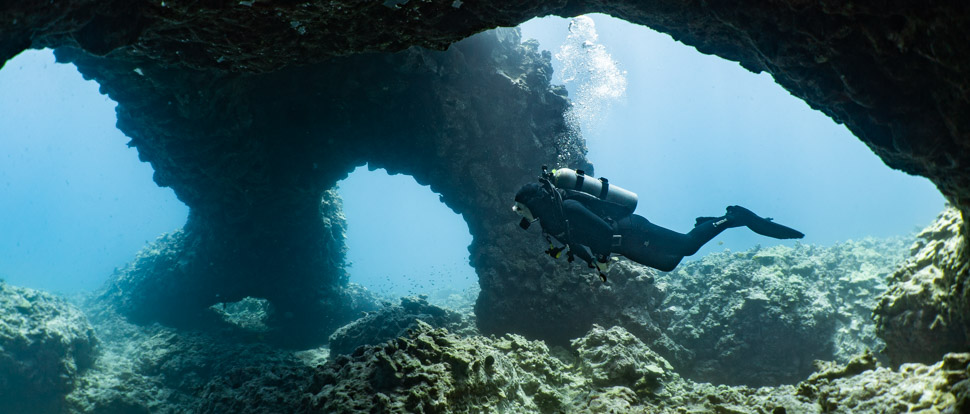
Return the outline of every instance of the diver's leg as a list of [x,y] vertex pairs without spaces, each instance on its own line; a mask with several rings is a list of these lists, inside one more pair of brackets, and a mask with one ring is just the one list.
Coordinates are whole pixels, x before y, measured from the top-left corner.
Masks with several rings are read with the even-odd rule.
[[695,254],[700,248],[727,228],[736,227],[740,225],[725,217],[714,217],[699,223],[687,234],[679,233],[656,225],[641,216],[635,214],[617,224],[620,234],[642,244],[648,245],[661,254],[677,256],[689,256]]
[[641,244],[624,247],[618,253],[635,262],[666,272],[672,271],[682,260],[684,256],[666,254],[653,247],[648,245]]

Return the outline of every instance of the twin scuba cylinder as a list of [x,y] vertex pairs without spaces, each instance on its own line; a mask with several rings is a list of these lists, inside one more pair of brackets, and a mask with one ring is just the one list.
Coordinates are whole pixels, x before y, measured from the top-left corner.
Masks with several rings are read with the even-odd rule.
[[610,184],[606,178],[596,178],[586,175],[583,170],[574,170],[566,168],[555,169],[551,173],[547,172],[547,167],[543,166],[543,177],[550,181],[553,185],[561,189],[578,191],[591,195],[616,206],[628,215],[634,212],[638,203],[638,195],[621,187]]

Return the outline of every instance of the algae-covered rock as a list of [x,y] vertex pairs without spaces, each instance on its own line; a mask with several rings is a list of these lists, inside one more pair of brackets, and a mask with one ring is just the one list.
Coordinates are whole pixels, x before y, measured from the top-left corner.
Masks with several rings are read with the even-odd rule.
[[250,297],[246,297],[239,301],[228,303],[221,303],[210,306],[210,310],[214,312],[224,321],[229,324],[248,331],[260,333],[269,331],[267,324],[272,309],[272,305],[268,300]]
[[920,233],[911,248],[911,256],[890,278],[888,291],[881,295],[874,312],[878,333],[887,343],[886,352],[893,364],[908,362],[932,363],[948,352],[957,352],[970,349],[970,276],[967,271],[970,263],[964,238],[960,232],[963,222],[960,212],[952,208],[948,208],[938,216],[937,220]]
[[40,291],[11,286],[0,281],[0,412],[56,412],[63,397],[75,387],[78,376],[92,365],[96,357],[97,340],[90,324],[82,313],[64,300]]
[[464,332],[475,333],[474,325],[469,316],[444,308],[429,304],[425,296],[401,298],[400,305],[388,306],[373,312],[369,312],[363,317],[340,328],[330,336],[329,344],[332,355],[352,353],[357,347],[364,345],[375,345],[401,336],[405,336],[408,330],[416,327],[418,321],[422,321],[434,327],[447,329],[452,332]]
[[904,258],[905,240],[897,238],[884,240],[870,239],[841,243],[829,248],[807,245],[760,247],[741,253],[715,253],[700,260],[682,264],[675,272],[659,275],[657,284],[667,293],[658,317],[671,338],[695,354],[693,361],[676,367],[693,380],[725,384],[772,385],[796,382],[812,373],[812,360],[835,360],[843,362],[866,349],[881,349],[883,345],[877,337],[870,316],[878,294],[887,288],[883,280]]
[[359,412],[426,413],[461,412],[559,412],[566,402],[560,389],[582,383],[563,362],[549,355],[549,349],[541,342],[529,341],[517,335],[508,335],[498,338],[476,336],[463,338],[417,320],[416,326],[405,336],[377,346],[362,347],[349,356],[339,356],[332,362],[319,368],[314,377],[312,387],[304,391],[310,395],[299,408],[300,412],[353,413]]
[[597,387],[608,387],[619,386],[635,390],[639,394],[653,394],[662,388],[664,380],[672,378],[673,368],[665,359],[649,348],[641,341],[621,327],[615,327],[608,329],[595,325],[585,337],[574,340],[572,344],[578,354],[578,362],[585,376],[591,379],[593,385]]
[[621,327],[595,327],[573,343],[573,349],[549,348],[543,343],[512,334],[501,336],[457,335],[418,320],[403,336],[375,345],[361,345],[351,354],[330,358],[326,349],[286,350],[215,333],[178,331],[161,325],[136,326],[110,310],[89,309],[92,323],[103,336],[103,356],[78,379],[78,387],[67,397],[69,413],[243,413],[482,413],[811,413],[834,412],[873,414],[924,408],[931,412],[966,407],[970,386],[967,379],[968,354],[953,354],[933,366],[909,364],[898,370],[875,368],[871,353],[845,365],[834,363],[819,364],[822,370],[801,384],[756,388],[698,383],[681,377],[647,346]]
[[141,326],[130,323],[108,305],[89,302],[85,308],[98,332],[102,334],[102,355],[94,366],[78,378],[78,386],[66,399],[69,413],[150,413],[168,414],[192,412],[227,413],[242,413],[291,412],[312,375],[310,368],[327,360],[327,350],[318,348],[299,351],[277,348],[264,343],[244,341],[236,334],[224,332],[181,331],[157,324]]
[[[872,413],[895,412],[962,412],[958,408],[965,410],[968,406],[968,396],[959,392],[967,385],[970,366],[970,354],[948,354],[943,360],[931,365],[915,364],[904,364],[897,370],[886,368],[862,367],[866,362],[857,362],[854,369],[851,363],[844,367],[830,367],[798,385],[799,396],[814,400],[821,412]],[[861,360],[869,359],[864,355]]]

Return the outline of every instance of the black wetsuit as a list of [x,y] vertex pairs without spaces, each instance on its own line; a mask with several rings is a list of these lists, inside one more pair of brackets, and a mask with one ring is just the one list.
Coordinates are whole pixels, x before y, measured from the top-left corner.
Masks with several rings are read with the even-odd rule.
[[625,212],[623,208],[581,192],[555,189],[560,194],[561,204],[548,189],[535,186],[528,190],[535,195],[522,199],[537,218],[545,233],[568,245],[571,252],[591,265],[595,259],[603,260],[613,253],[622,255],[638,263],[664,271],[671,271],[687,256],[694,254],[702,246],[727,228],[738,226],[725,217],[711,218],[700,223],[688,233],[683,234],[655,225],[642,216]]
[[570,247],[581,257],[582,248],[577,248],[576,243],[586,246],[597,257],[607,256],[611,253],[619,254],[641,264],[663,271],[671,271],[687,256],[695,254],[699,249],[729,226],[727,218],[714,218],[699,224],[686,234],[676,232],[654,224],[642,216],[635,214],[631,214],[609,222],[592,211],[597,207],[588,207],[590,200],[584,197],[580,200],[569,198],[563,199],[563,209],[570,226]]

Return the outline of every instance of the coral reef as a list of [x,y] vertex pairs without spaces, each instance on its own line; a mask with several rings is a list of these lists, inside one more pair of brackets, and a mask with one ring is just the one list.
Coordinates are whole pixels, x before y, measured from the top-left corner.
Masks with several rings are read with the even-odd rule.
[[675,271],[657,276],[657,283],[666,295],[655,316],[668,336],[694,354],[691,360],[679,366],[683,374],[697,381],[756,386],[793,383],[813,372],[812,361],[818,359],[846,362],[853,355],[868,349],[881,350],[883,345],[876,336],[871,317],[876,295],[886,289],[885,279],[905,258],[906,239],[897,238],[851,241],[828,247],[806,245],[759,247],[740,253],[715,253],[696,261],[684,263]]
[[50,294],[30,289],[11,286],[0,281],[0,412],[34,412],[38,413],[59,412],[64,397],[76,387],[79,378],[94,362],[98,342],[91,326],[83,314],[64,300]]
[[886,352],[894,365],[909,362],[931,363],[938,360],[944,353],[970,349],[970,286],[968,272],[968,253],[964,235],[960,232],[964,225],[960,212],[953,208],[948,208],[939,215],[936,221],[921,232],[911,250],[909,259],[890,278],[890,289],[878,297],[878,305],[874,311],[878,333],[887,343]]
[[467,315],[448,309],[429,304],[425,296],[401,298],[400,305],[387,305],[377,311],[369,312],[363,317],[342,327],[332,334],[329,339],[329,346],[332,354],[349,354],[361,345],[376,345],[404,335],[420,321],[436,328],[444,328],[459,334],[468,334],[477,333],[472,319]]
[[241,337],[232,331],[180,331],[157,324],[142,326],[132,324],[110,307],[94,298],[83,304],[102,341],[102,352],[95,365],[78,379],[78,385],[66,399],[68,413],[170,413],[193,412],[237,412],[233,408],[242,405],[253,408],[250,412],[291,412],[294,401],[299,401],[301,396],[297,385],[311,374],[308,368],[327,360],[329,353],[324,347],[298,351],[283,349],[263,343],[268,337],[253,336]]
[[[91,338],[79,348],[65,346],[18,355],[16,362],[55,356],[54,362],[75,358],[74,366],[89,368],[53,378],[70,385],[59,394],[41,394],[29,411],[82,413],[275,412],[415,412],[682,413],[686,412],[787,413],[963,412],[970,407],[970,354],[948,354],[930,364],[908,363],[894,369],[883,367],[869,347],[874,323],[857,315],[875,305],[871,292],[885,288],[880,279],[903,257],[903,239],[866,240],[827,247],[806,246],[758,248],[738,254],[722,253],[685,265],[682,272],[657,274],[625,262],[617,262],[609,274],[617,285],[597,283],[600,288],[613,287],[615,297],[633,307],[622,287],[657,286],[651,301],[655,310],[637,316],[655,318],[654,328],[670,334],[644,341],[621,325],[596,325],[560,347],[514,334],[482,336],[475,331],[471,314],[431,305],[425,298],[403,298],[398,306],[387,304],[336,331],[331,338],[333,348],[294,349],[276,346],[259,323],[271,310],[267,302],[251,298],[210,309],[215,318],[225,318],[221,329],[181,330],[158,324],[135,325],[118,312],[118,304],[95,295],[80,304],[90,322],[89,327],[78,311],[48,295],[0,285],[3,322],[65,318],[42,326]],[[745,354],[751,364],[728,355],[723,362],[709,360],[703,349],[713,335],[723,335],[735,349],[758,349],[767,356]],[[756,319],[772,330],[829,347],[823,351],[791,348],[774,351],[788,343],[776,333],[749,336]],[[704,375],[718,380],[734,374],[748,383],[759,373],[778,385],[757,388],[696,381]],[[683,339],[686,332],[696,336],[675,356],[687,358],[677,363],[652,346]],[[778,360],[779,355],[816,360],[807,371]],[[98,333],[101,353],[94,360],[92,331]],[[753,299],[761,312],[745,312]],[[711,374],[712,367],[730,374]],[[696,285],[707,282],[707,294]]]
[[943,360],[929,366],[915,363],[903,365],[897,370],[876,367],[872,354],[865,354],[843,366],[832,364],[815,373],[798,386],[797,394],[816,401],[820,412],[951,412],[960,413],[970,409],[970,400],[965,391],[970,385],[970,354],[965,353],[957,354],[953,353],[945,356]]

